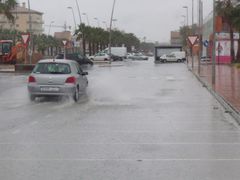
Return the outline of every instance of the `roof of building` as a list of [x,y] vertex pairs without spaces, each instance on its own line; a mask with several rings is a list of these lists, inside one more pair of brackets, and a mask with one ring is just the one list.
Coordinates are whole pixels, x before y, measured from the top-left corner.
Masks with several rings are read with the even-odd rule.
[[171,31],[171,37],[174,38],[181,38],[181,35],[179,31]]
[[[13,13],[29,13],[29,9],[26,7],[26,3],[22,3],[22,7],[20,4],[16,4],[18,5],[13,9],[10,11]],[[41,15],[44,13],[34,10],[30,9],[30,13],[33,14],[37,14]]]
[[69,31],[65,31],[63,32],[56,32],[55,31],[54,36],[56,39],[65,40],[71,40],[71,32]]

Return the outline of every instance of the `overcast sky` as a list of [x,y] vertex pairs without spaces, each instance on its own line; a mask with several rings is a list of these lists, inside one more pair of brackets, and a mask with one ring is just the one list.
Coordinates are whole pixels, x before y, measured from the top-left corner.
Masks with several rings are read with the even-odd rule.
[[[186,14],[186,9],[182,8],[184,6],[189,6],[189,25],[192,21],[191,14],[192,4],[192,0],[116,0],[114,16],[117,21],[113,23],[117,28],[126,32],[133,33],[142,41],[145,36],[147,41],[151,41],[168,42],[170,39],[170,30],[178,30],[180,26],[184,24],[184,17],[181,16]],[[71,9],[66,8],[70,6],[73,7],[74,12],[77,23],[80,24],[79,16],[76,4],[76,0],[29,0],[31,5],[31,9],[45,13],[43,17],[45,25],[49,25],[51,21],[54,21],[53,25],[58,25],[63,26],[65,22],[74,29],[74,21]],[[89,20],[91,26],[98,26],[97,21],[93,18],[98,18],[101,27],[106,29],[106,25],[101,22],[106,21],[109,26],[113,0],[77,0],[80,8],[80,13],[87,13]],[[204,15],[206,16],[212,10],[212,0],[203,0],[204,6]],[[63,28],[55,28],[51,27],[51,35],[55,31],[63,31]],[[87,17],[81,14],[82,19],[87,25]],[[195,5],[194,7],[196,11],[198,0],[194,0]],[[48,33],[49,27],[44,26],[45,32]],[[26,0],[18,0],[18,3],[27,2]],[[197,20],[197,13],[195,13],[195,23]]]

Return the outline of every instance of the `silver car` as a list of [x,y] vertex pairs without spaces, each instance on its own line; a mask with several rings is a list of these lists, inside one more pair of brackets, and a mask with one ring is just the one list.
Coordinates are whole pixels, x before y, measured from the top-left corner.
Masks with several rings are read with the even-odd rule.
[[49,59],[47,60],[40,60],[36,65],[32,72],[29,76],[28,81],[28,88],[30,100],[35,100],[35,97],[44,96],[53,96],[51,95],[64,96],[69,95],[75,100],[73,101],[78,101],[79,97],[79,94],[85,91],[88,84],[87,76],[89,74],[87,72],[83,72],[79,65],[76,61],[60,59]]

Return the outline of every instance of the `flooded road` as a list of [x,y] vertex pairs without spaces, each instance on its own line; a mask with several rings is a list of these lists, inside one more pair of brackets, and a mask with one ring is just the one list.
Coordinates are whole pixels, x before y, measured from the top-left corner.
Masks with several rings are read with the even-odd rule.
[[26,84],[27,74],[0,74],[0,179],[9,180],[24,180],[28,179],[35,180],[49,179],[54,180],[64,179],[73,180],[121,180],[145,180],[156,179],[201,180],[214,179],[218,180],[239,179],[240,177],[238,168],[240,164],[240,134],[239,127],[211,95],[195,78],[183,63],[154,64],[152,59],[148,61],[133,61],[115,62],[111,65],[100,66],[96,65],[88,70],[89,87],[86,94],[82,95],[78,104],[67,98],[41,98],[33,102],[29,101]]

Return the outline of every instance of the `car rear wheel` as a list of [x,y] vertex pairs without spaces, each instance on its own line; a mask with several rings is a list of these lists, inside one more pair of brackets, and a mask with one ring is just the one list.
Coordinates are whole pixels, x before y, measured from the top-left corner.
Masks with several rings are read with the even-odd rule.
[[36,97],[36,96],[31,94],[30,96],[29,94],[30,101],[34,101]]
[[79,89],[77,88],[76,87],[75,92],[73,96],[73,99],[76,103],[79,99]]

